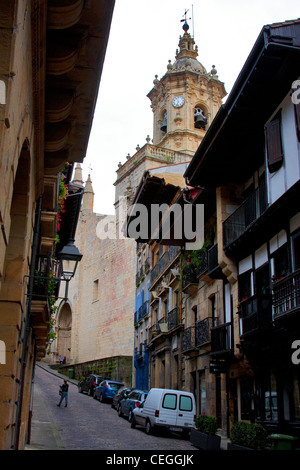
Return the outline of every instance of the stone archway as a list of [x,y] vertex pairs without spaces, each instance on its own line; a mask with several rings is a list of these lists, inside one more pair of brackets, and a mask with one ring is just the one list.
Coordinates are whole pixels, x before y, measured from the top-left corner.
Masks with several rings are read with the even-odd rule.
[[66,362],[68,363],[70,362],[71,344],[72,319],[72,313],[70,305],[68,303],[64,303],[59,312],[58,318],[57,341],[57,351],[58,357],[61,356],[66,358]]
[[30,224],[29,209],[30,173],[30,154],[28,141],[26,140],[21,150],[14,182],[13,191],[10,209],[10,226],[9,237],[6,250],[3,272],[4,272],[2,283],[1,300],[13,301],[17,302],[22,299],[23,289],[23,278],[28,270],[27,258],[29,250],[29,246],[30,240],[28,236]]

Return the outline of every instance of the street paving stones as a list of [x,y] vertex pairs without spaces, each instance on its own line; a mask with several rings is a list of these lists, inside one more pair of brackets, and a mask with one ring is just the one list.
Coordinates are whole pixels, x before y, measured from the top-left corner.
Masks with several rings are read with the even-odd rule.
[[63,403],[61,407],[56,406],[59,400],[58,390],[63,380],[63,376],[58,376],[45,370],[36,365],[34,387],[33,410],[31,441],[27,449],[78,450],[103,450],[107,451],[120,450],[153,450],[196,451],[189,441],[177,434],[162,433],[148,436],[143,428],[132,429],[127,419],[119,417],[116,410],[112,409],[110,403],[102,403],[84,394],[79,393],[75,381],[69,382],[69,404],[66,409]]

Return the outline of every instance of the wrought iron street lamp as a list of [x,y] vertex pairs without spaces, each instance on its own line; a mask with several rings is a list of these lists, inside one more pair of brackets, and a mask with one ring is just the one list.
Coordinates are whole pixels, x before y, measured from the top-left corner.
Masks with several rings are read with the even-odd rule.
[[66,285],[65,298],[66,300],[68,297],[68,285],[70,280],[74,277],[78,264],[81,260],[83,255],[79,251],[75,245],[73,239],[70,239],[68,243],[63,248],[58,255],[61,265],[60,270],[61,268],[61,277],[66,281]]

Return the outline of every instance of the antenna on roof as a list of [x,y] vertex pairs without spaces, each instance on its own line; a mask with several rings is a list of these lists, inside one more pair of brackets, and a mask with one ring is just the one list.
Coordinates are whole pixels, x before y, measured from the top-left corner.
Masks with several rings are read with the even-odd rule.
[[193,7],[193,3],[192,5],[192,21],[193,35],[193,39],[194,37],[194,18]]

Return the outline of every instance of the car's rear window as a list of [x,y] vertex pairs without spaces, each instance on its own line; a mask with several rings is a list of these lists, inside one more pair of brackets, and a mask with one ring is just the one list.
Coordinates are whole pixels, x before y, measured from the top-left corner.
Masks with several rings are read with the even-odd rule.
[[110,382],[109,381],[108,385],[110,388],[117,389],[117,390],[123,386],[122,384]]
[[177,397],[177,395],[175,394],[166,393],[164,396],[163,400],[162,407],[168,409],[176,409]]
[[193,406],[191,397],[190,396],[180,395],[179,406],[179,410],[184,411],[191,411],[193,410]]

